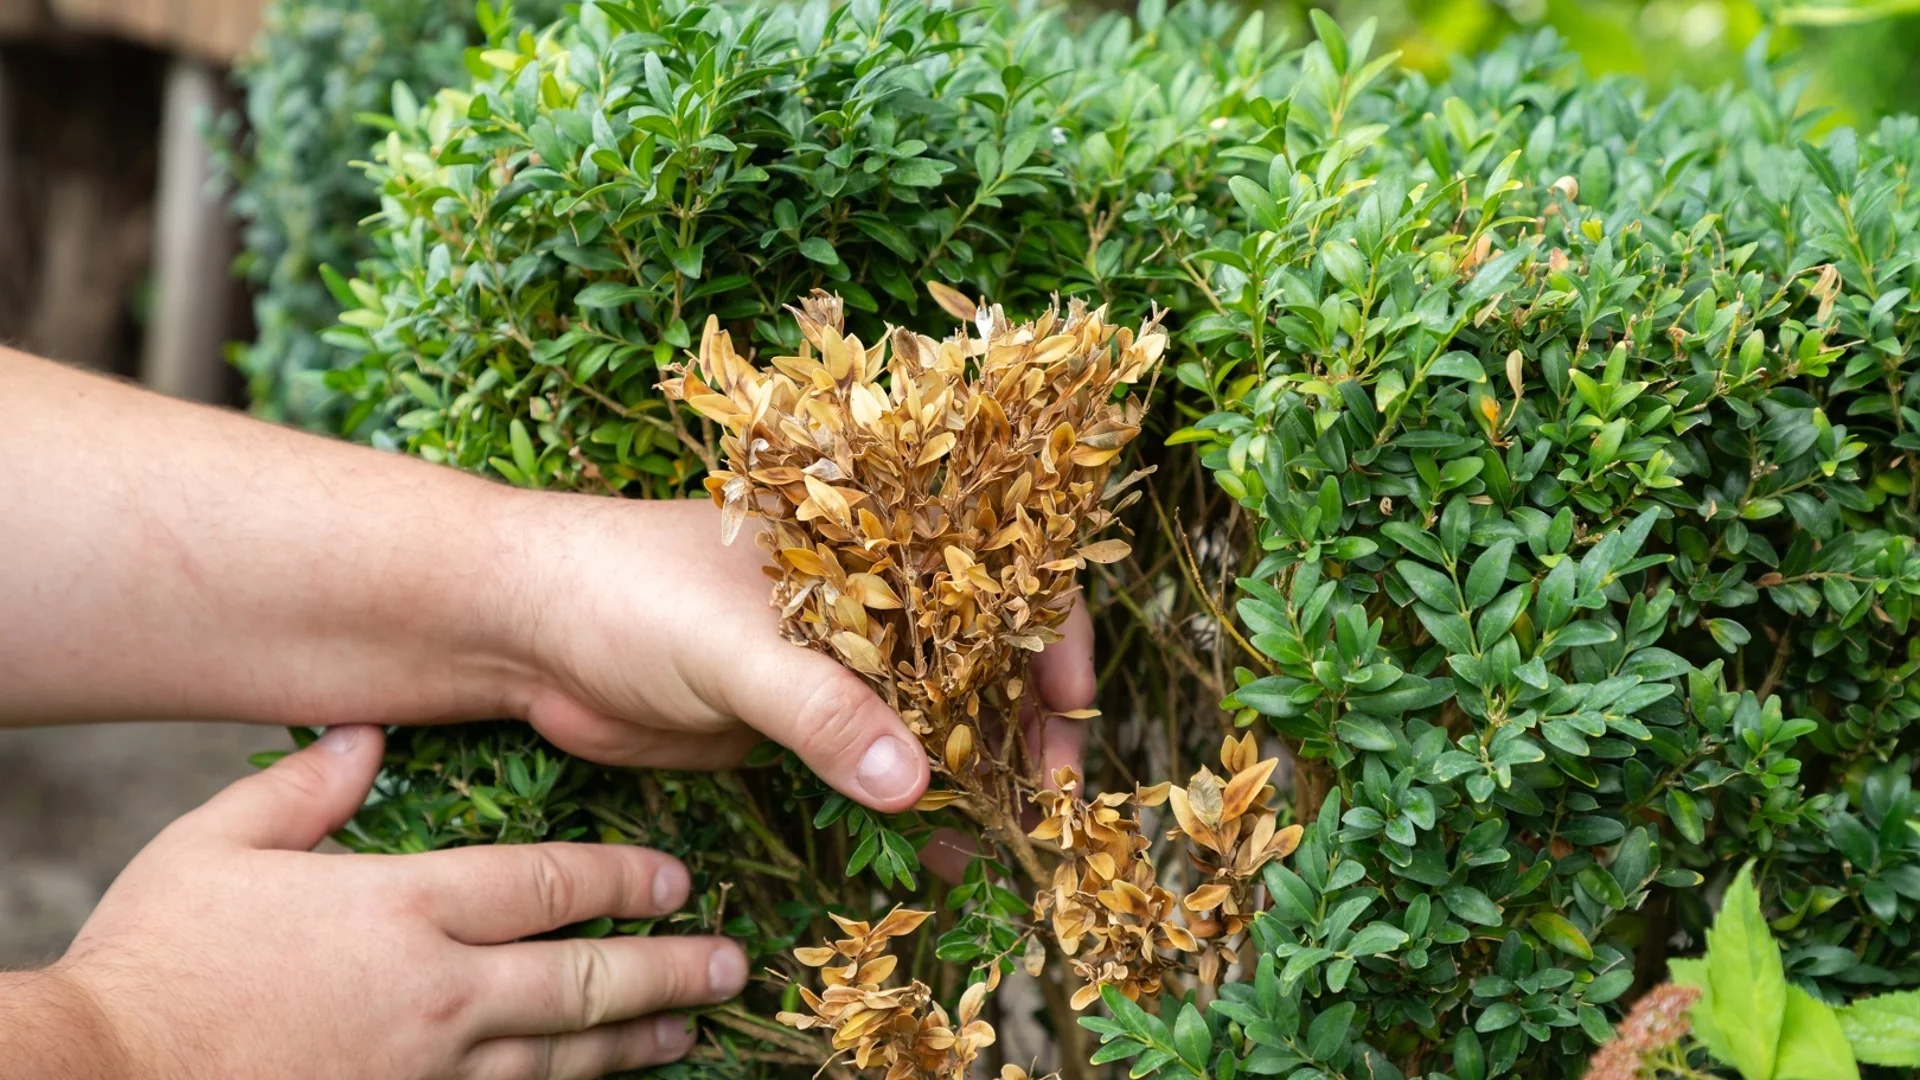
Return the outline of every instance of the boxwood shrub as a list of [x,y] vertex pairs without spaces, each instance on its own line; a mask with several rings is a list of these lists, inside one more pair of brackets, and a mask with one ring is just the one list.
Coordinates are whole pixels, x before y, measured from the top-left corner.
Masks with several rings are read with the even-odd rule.
[[[243,247],[237,268],[256,288],[253,310],[257,336],[234,352],[258,414],[317,428],[339,422],[336,396],[324,383],[324,372],[357,361],[359,354],[328,343],[324,333],[336,325],[341,307],[322,283],[320,266],[350,269],[373,249],[359,222],[378,209],[376,187],[359,166],[397,82],[422,95],[464,76],[467,49],[514,24],[511,0],[478,8],[469,0],[275,0],[264,9],[262,30],[232,76],[244,99],[244,115],[222,117],[215,128],[219,162],[232,189],[230,204],[242,224]],[[518,16],[543,23],[560,12],[558,0],[519,0]]]
[[[1756,50],[1745,85],[1656,97],[1632,80],[1584,76],[1550,36],[1519,38],[1436,84],[1317,19],[1317,40],[1291,50],[1224,8],[1193,3],[1077,22],[1050,10],[822,0],[791,7],[597,0],[548,30],[504,34],[473,57],[486,74],[429,96],[398,90],[370,171],[381,190],[373,256],[331,282],[344,322],[328,338],[362,358],[328,382],[355,403],[345,423],[380,443],[526,485],[656,498],[686,492],[712,461],[706,432],[656,395],[659,371],[710,314],[762,349],[786,344],[778,308],[813,286],[838,290],[863,326],[937,319],[923,284],[935,279],[1029,312],[1054,292],[1110,303],[1123,319],[1162,305],[1179,352],[1160,397],[1138,564],[1093,584],[1111,674],[1096,775],[1163,779],[1236,724],[1268,731],[1296,753],[1292,800],[1308,838],[1266,881],[1272,903],[1232,984],[1205,1010],[1115,1002],[1087,1024],[1137,1076],[1573,1077],[1624,1005],[1700,941],[1717,891],[1750,856],[1793,978],[1828,1000],[1920,982],[1913,946],[1920,868],[1912,789],[1917,390],[1908,383],[1920,122],[1896,117],[1870,132],[1827,131]],[[932,816],[878,820],[827,794],[791,762],[739,778],[626,775],[562,759],[516,728],[487,727],[405,735],[352,842],[374,851],[559,836],[662,843],[693,858],[707,896],[688,924],[725,926],[771,957],[828,908],[870,912],[928,889],[912,854]],[[916,973],[990,957],[1014,911],[980,862]],[[726,1036],[695,1069],[774,1074],[794,1048],[749,1005],[715,1017]],[[1164,660],[1181,689],[1114,700]]]
[[[1250,637],[1231,706],[1270,722],[1328,770],[1327,797],[1303,857],[1269,875],[1276,905],[1262,929],[1299,1010],[1330,1015],[1409,1074],[1572,1076],[1623,994],[1663,976],[1668,950],[1697,951],[1717,888],[1755,856],[1792,977],[1829,999],[1920,981],[1912,940],[1920,889],[1911,787],[1920,556],[1914,541],[1920,381],[1911,380],[1917,207],[1909,189],[1920,129],[1911,116],[1825,135],[1755,52],[1747,85],[1652,98],[1635,82],[1581,77],[1546,37],[1516,41],[1436,87],[1416,78],[1369,82],[1365,38],[1329,32],[1309,50],[1285,121],[1262,140],[1251,176],[1232,181],[1244,214],[1208,253],[1228,314],[1205,319],[1206,351],[1179,375],[1213,410],[1174,440],[1199,445],[1217,481],[1258,523],[1258,559],[1238,582],[1237,612]],[[1264,1062],[1324,1064],[1318,1055],[1267,1046]],[[1244,1000],[1228,1011],[1250,1030],[1272,1019]]]

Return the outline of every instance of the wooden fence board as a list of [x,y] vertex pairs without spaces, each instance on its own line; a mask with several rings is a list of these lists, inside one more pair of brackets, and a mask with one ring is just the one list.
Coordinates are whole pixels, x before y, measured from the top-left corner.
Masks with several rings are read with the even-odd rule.
[[[246,50],[259,26],[264,0],[46,0],[55,18],[70,26],[123,36],[166,51],[186,53],[226,65]],[[29,3],[35,0],[0,0],[0,9],[9,4]]]

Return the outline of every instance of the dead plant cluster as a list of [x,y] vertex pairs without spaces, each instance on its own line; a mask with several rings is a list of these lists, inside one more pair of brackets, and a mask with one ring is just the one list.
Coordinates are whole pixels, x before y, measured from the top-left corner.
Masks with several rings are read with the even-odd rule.
[[[964,326],[942,341],[898,328],[871,345],[845,333],[840,299],[817,291],[792,309],[803,343],[797,354],[754,363],[710,319],[695,360],[674,370],[663,389],[721,427],[727,467],[707,480],[730,543],[750,516],[763,519],[773,599],[791,641],[831,654],[867,678],[921,738],[946,786],[921,807],[952,806],[972,817],[1038,890],[1032,906],[1079,981],[1069,1007],[1083,1010],[1109,985],[1132,999],[1155,996],[1175,970],[1217,982],[1253,912],[1258,870],[1297,844],[1299,828],[1277,829],[1268,780],[1276,761],[1258,761],[1253,738],[1228,739],[1221,756],[1225,780],[1203,767],[1184,788],[1169,784],[1084,799],[1074,770],[1060,770],[1046,787],[1022,713],[1048,719],[1025,692],[1028,659],[1056,640],[1077,598],[1078,571],[1128,555],[1125,539],[1094,540],[1134,496],[1110,476],[1115,457],[1140,431],[1141,403],[1122,391],[1154,373],[1168,339],[1153,317],[1131,331],[1076,302],[1023,324],[937,284],[933,297]],[[833,1050],[894,1080],[959,1080],[996,1033],[978,1012],[999,971],[968,988],[953,1023],[922,981],[886,987],[896,965],[887,943],[918,928],[928,913],[896,909],[877,925],[838,919],[848,937],[795,955],[821,972],[824,991],[801,990],[809,1012],[781,1014],[783,1023],[830,1032]],[[1200,884],[1183,896],[1164,886],[1138,811],[1168,803]],[[1020,819],[1032,802],[1046,814],[1030,833]]]
[[831,1045],[836,1052],[849,1052],[856,1068],[884,1068],[884,1080],[918,1080],[922,1078],[965,1078],[980,1050],[995,1043],[993,1026],[977,1018],[989,988],[985,982],[972,985],[959,1003],[957,1028],[925,983],[915,980],[904,986],[881,988],[897,967],[897,958],[889,953],[891,939],[913,933],[932,913],[896,907],[876,925],[833,916],[847,937],[824,947],[796,949],[795,956],[804,964],[820,968],[824,989],[820,995],[803,986],[798,989],[811,1014],[781,1013],[776,1019],[800,1030],[825,1029],[831,1033]]

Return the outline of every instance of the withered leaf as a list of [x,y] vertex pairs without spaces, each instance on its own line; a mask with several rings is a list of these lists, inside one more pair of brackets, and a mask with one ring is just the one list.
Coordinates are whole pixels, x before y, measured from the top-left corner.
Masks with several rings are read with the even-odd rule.
[[804,477],[809,503],[830,520],[845,529],[851,529],[853,524],[851,503],[840,489],[824,482],[811,475]]
[[915,461],[915,467],[921,467],[936,461],[950,452],[957,442],[957,436],[951,431],[938,433],[925,443]]
[[867,608],[878,610],[892,610],[903,608],[901,599],[884,579],[872,573],[858,573],[847,576],[847,588],[850,596]]
[[975,303],[959,291],[939,282],[930,281],[925,284],[930,295],[941,309],[961,322],[974,322],[978,313]]
[[867,638],[851,631],[840,631],[833,634],[829,640],[847,664],[861,674],[879,677],[886,676],[886,666],[877,646]]
[[1222,822],[1224,810],[1223,792],[1217,777],[1203,768],[1191,781],[1186,792],[1186,800],[1194,816],[1201,824],[1210,828],[1217,828]]
[[1229,885],[1216,883],[1203,886],[1192,891],[1182,900],[1182,906],[1191,911],[1202,913],[1210,911],[1219,906],[1232,892]]
[[944,760],[949,770],[955,773],[963,771],[971,759],[974,748],[973,732],[968,725],[958,724],[949,732],[944,751]]
[[1131,552],[1131,546],[1125,540],[1110,539],[1085,545],[1078,550],[1077,554],[1089,562],[1107,564],[1117,562],[1127,557]]
[[1223,818],[1236,818],[1245,813],[1261,790],[1278,763],[1277,759],[1270,758],[1246,768],[1234,775],[1223,792],[1221,813]]
[[929,790],[915,803],[913,809],[920,811],[930,811],[940,809],[964,798],[964,793],[952,791],[941,791]]

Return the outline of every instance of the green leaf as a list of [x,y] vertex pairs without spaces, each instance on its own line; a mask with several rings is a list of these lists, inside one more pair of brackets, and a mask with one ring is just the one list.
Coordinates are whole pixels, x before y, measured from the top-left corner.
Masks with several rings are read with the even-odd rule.
[[1409,560],[1401,560],[1395,563],[1395,568],[1417,596],[1431,607],[1442,612],[1461,612],[1461,604],[1458,591],[1450,578],[1423,564]]
[[1688,842],[1698,845],[1704,841],[1704,822],[1696,801],[1692,795],[1677,788],[1671,788],[1665,798],[1668,815],[1676,828]]
[[823,237],[808,237],[798,246],[802,255],[813,262],[829,266],[837,265],[840,260],[834,245]]
[[1409,522],[1394,520],[1380,525],[1380,532],[1410,553],[1432,563],[1444,563],[1444,553],[1437,540],[1429,533],[1419,529]]
[[1320,1013],[1309,1026],[1307,1037],[1308,1050],[1315,1060],[1329,1061],[1346,1046],[1349,1027],[1357,1007],[1354,1002],[1343,1002]]
[[1467,607],[1476,610],[1484,606],[1498,594],[1505,582],[1507,571],[1515,544],[1512,539],[1503,539],[1489,546],[1478,558],[1469,572],[1465,588]]
[[[1510,1002],[1500,1001],[1489,1006],[1475,1021],[1473,1028],[1478,1033],[1491,1033],[1511,1027],[1523,1017],[1519,1008]],[[1496,1050],[1499,1043],[1496,1039]]]
[[1440,889],[1441,897],[1455,916],[1466,922],[1487,926],[1497,926],[1502,922],[1501,911],[1484,892],[1469,886],[1451,886]]
[[1484,383],[1486,379],[1485,371],[1479,360],[1470,353],[1456,351],[1445,354],[1432,363],[1427,370],[1428,377],[1449,377],[1462,379],[1475,383]]
[[638,287],[607,281],[590,284],[575,294],[575,304],[587,308],[614,308],[641,298],[646,294]]
[[535,476],[537,465],[537,456],[527,428],[523,421],[517,418],[510,421],[510,439],[513,461],[521,473],[530,480]]
[[1257,227],[1269,231],[1280,231],[1286,227],[1286,222],[1282,217],[1272,196],[1257,183],[1243,176],[1233,176],[1228,179],[1228,187],[1235,200]]
[[1486,1080],[1486,1055],[1480,1039],[1471,1028],[1461,1027],[1454,1040],[1452,1055],[1456,1080]]
[[1362,750],[1380,753],[1390,751],[1398,744],[1393,735],[1381,721],[1363,714],[1351,714],[1335,722],[1333,729],[1340,740]]
[[1691,987],[1700,992],[1700,997],[1689,1010],[1694,1035],[1717,1061],[1730,1064],[1733,1059],[1731,1050],[1714,1021],[1714,1006],[1711,988],[1708,978],[1708,961],[1704,958],[1670,959],[1669,969],[1672,980],[1679,985]]
[[1370,956],[1394,951],[1410,940],[1409,935],[1397,926],[1376,920],[1357,932],[1342,951],[1354,956]]
[[1365,259],[1352,243],[1341,241],[1330,241],[1321,248],[1322,259],[1330,274],[1343,286],[1358,293],[1366,286],[1367,268]]
[[1774,1080],[1859,1080],[1859,1072],[1847,1038],[1833,1009],[1798,986],[1789,985],[1787,991]]
[[1573,923],[1560,915],[1544,911],[1529,918],[1529,925],[1538,936],[1558,950],[1584,960],[1593,960],[1593,950],[1586,937]]
[[1176,1019],[1173,1031],[1174,1046],[1183,1061],[1197,1071],[1204,1071],[1212,1043],[1211,1032],[1196,1005],[1189,1001],[1181,1009]]
[[1719,912],[1707,934],[1707,974],[1714,1001],[1712,1018],[1733,1056],[1732,1062],[1747,1080],[1770,1080],[1775,1074],[1779,1039],[1786,1007],[1787,989],[1780,953],[1761,910],[1750,863],[1741,869],[1726,894]]
[[1838,1020],[1854,1056],[1861,1063],[1893,1067],[1920,1068],[1920,991],[1909,990],[1856,1000],[1838,1011]]

